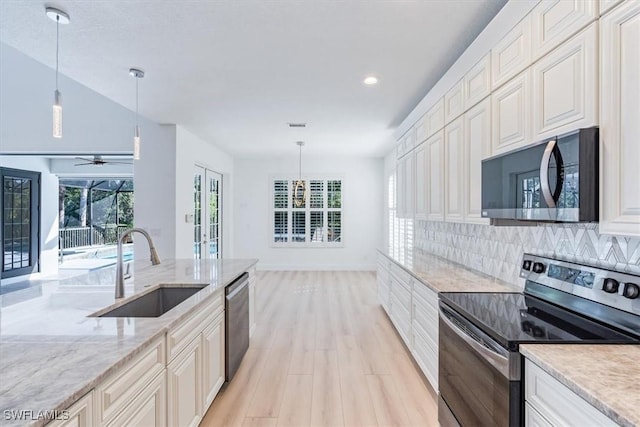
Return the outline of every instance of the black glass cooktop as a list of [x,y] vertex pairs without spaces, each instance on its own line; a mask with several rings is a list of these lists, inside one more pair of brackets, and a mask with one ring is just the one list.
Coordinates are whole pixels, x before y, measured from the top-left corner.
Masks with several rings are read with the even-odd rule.
[[636,339],[632,337],[534,297],[520,293],[440,293],[441,300],[510,350],[517,350],[519,343],[638,343]]

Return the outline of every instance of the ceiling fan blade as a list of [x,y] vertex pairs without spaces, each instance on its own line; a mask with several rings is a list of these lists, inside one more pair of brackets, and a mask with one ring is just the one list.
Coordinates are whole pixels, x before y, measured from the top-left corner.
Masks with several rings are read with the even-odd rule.
[[95,163],[91,162],[87,162],[89,163],[83,163],[75,164],[74,166],[88,165],[92,165]]
[[126,162],[110,161],[106,161],[105,164],[119,164],[128,165],[132,165],[132,163],[130,162]]
[[94,159],[81,157],[75,157],[75,159],[80,160],[84,160],[82,161],[93,163]]

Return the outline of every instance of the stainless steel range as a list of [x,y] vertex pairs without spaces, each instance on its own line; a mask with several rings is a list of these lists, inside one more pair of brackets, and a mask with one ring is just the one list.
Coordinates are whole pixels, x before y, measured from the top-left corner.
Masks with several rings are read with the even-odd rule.
[[440,293],[439,384],[439,420],[441,425],[484,426],[523,426],[523,377],[522,358],[518,351],[519,345],[525,343],[603,343],[640,344],[640,276],[633,275],[529,254],[524,254],[520,276],[526,279],[524,293]]

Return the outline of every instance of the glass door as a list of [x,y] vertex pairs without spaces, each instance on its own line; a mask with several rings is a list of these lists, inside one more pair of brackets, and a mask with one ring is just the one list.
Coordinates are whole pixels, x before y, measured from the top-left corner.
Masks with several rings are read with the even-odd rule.
[[222,250],[221,252],[222,208],[222,175],[218,173],[196,165],[194,176],[194,256],[196,259],[207,258],[216,259],[221,258]]

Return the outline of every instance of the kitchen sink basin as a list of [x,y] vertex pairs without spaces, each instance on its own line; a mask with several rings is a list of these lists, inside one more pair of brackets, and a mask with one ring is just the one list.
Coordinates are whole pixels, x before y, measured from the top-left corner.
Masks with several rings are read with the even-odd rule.
[[153,318],[161,316],[196,293],[203,289],[204,285],[197,287],[161,287],[134,299],[122,305],[102,314],[98,314],[97,317],[140,317]]

